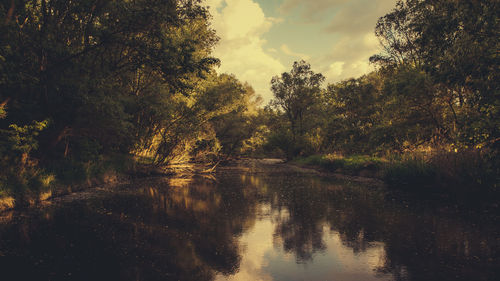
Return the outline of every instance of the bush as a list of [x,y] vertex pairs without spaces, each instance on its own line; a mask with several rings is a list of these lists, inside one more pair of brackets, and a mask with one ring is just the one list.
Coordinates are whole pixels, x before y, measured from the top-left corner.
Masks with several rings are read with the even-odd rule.
[[264,147],[266,151],[273,154],[278,153],[283,156],[288,160],[291,160],[295,156],[296,144],[292,141],[292,137],[291,132],[285,129],[282,129],[271,133],[268,137],[267,142]]
[[405,157],[401,159],[393,159],[384,167],[384,179],[390,186],[394,186],[403,187],[403,188],[420,186],[421,187],[436,184],[436,167],[421,157],[412,157]]
[[500,159],[497,152],[484,149],[482,150],[468,150],[457,152],[435,152],[430,157],[430,161],[437,169],[437,180],[440,185],[445,185],[470,191],[493,192],[497,191],[500,183]]
[[64,184],[79,183],[83,182],[92,178],[101,178],[106,172],[113,171],[121,173],[126,172],[131,169],[132,169],[136,162],[131,155],[123,154],[113,154],[100,157],[98,160],[83,162],[68,158],[64,159],[54,160],[48,163],[44,163],[45,169],[56,176],[57,181]]
[[311,155],[313,156],[298,158],[294,161],[299,164],[308,165],[318,166],[326,170],[331,171],[338,171],[345,172],[351,174],[357,174],[363,170],[368,170],[375,171],[379,170],[382,165],[384,161],[380,158],[371,156],[359,155],[355,155],[347,157],[338,156],[334,155],[327,155],[323,156],[319,155]]
[[499,157],[493,151],[481,150],[467,150],[458,152],[436,151],[425,153],[412,153],[403,155],[395,156],[388,162],[384,169],[384,177],[388,185],[407,189],[418,187],[431,187],[438,188],[443,192],[455,194],[471,195],[476,193],[491,194],[497,193],[500,180],[499,176],[500,174]]

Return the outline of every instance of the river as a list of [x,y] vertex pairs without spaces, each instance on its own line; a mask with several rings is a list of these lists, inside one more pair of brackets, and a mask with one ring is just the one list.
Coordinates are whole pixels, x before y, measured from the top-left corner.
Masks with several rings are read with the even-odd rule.
[[352,281],[375,280],[500,280],[499,225],[495,216],[461,212],[444,204],[427,203],[398,196],[378,186],[326,178],[286,168],[276,168],[280,164],[252,165],[246,164],[219,169],[213,176],[186,174],[175,177],[141,179],[110,189],[100,189],[77,200],[56,200],[47,206],[18,213],[4,213],[0,219],[0,280],[267,280],[331,280]]

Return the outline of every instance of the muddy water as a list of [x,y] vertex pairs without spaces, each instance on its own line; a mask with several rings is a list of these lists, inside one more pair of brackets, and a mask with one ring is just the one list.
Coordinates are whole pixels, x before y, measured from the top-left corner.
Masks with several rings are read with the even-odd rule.
[[44,208],[20,214],[4,214],[0,222],[0,280],[346,280],[500,280],[499,245],[499,227],[494,216],[464,215],[444,206],[405,202],[378,187],[372,187],[365,183],[339,182],[284,169],[274,169],[272,165],[260,169],[235,167],[221,169],[212,177],[189,176],[149,179],[134,182],[115,190],[102,190],[87,198],[59,202]]

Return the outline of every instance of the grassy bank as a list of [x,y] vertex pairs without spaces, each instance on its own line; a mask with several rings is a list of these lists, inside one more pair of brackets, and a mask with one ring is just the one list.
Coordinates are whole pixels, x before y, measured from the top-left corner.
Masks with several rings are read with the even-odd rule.
[[382,158],[364,155],[340,156],[331,154],[327,155],[314,155],[307,157],[301,157],[295,159],[291,162],[300,165],[311,166],[331,172],[336,172],[351,175],[381,178],[383,175],[381,172],[387,161]]
[[144,162],[129,155],[119,154],[110,155],[94,161],[89,161],[85,163],[64,159],[57,161],[53,161],[34,166],[18,169],[14,168],[10,171],[2,173],[0,180],[0,210],[33,205],[52,197],[65,194],[100,184],[115,183],[129,174],[133,172]]
[[490,196],[497,197],[500,183],[500,162],[498,156],[488,151],[471,150],[459,152],[447,152],[441,151],[437,152],[417,153],[395,154],[384,157],[361,156],[357,155],[344,157],[332,155],[317,155],[295,159],[293,163],[321,168],[327,171],[359,176],[376,177],[384,180],[389,187],[419,193],[446,193],[458,196],[486,197]]

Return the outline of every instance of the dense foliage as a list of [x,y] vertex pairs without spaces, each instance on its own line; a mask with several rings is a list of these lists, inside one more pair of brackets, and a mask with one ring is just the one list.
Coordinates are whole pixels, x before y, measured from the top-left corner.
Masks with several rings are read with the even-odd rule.
[[89,177],[104,162],[117,155],[144,156],[155,164],[163,164],[176,159],[202,158],[216,160],[243,149],[245,140],[252,137],[251,117],[255,115],[256,98],[252,89],[229,75],[216,75],[214,68],[219,61],[209,55],[218,38],[209,23],[210,16],[199,0],[148,0],[126,1],[87,0],[77,1],[55,0],[19,1],[2,0],[0,4],[0,151],[0,190],[20,191],[37,182],[47,182],[48,173],[55,173],[57,178]]
[[[405,0],[398,2],[391,12],[380,18],[375,28],[375,33],[382,45],[382,53],[371,56],[370,61],[377,66],[377,70],[361,77],[349,79],[320,88],[321,74],[315,74],[306,62],[295,63],[291,71],[273,79],[271,83],[275,97],[271,104],[278,111],[270,111],[279,122],[269,124],[273,132],[268,139],[268,147],[278,151],[289,159],[312,156],[306,160],[316,159],[314,155],[328,155],[317,158],[317,164],[329,168],[338,167],[343,155],[374,155],[388,159],[387,179],[398,184],[412,182],[417,185],[423,181],[432,184],[486,186],[490,190],[496,190],[500,181],[500,111],[499,40],[498,1]],[[302,68],[307,70],[307,79],[295,78]],[[307,120],[307,126],[301,126],[301,120]],[[370,166],[372,161],[361,161]]]
[[[297,62],[290,73],[283,73],[281,80],[273,79],[272,86],[275,98],[272,104],[280,104],[293,129],[296,118],[290,114],[289,106],[283,104],[284,89],[293,92],[293,112],[302,118],[306,115],[327,119],[315,123],[322,130],[323,147],[332,152],[353,153],[371,153],[389,151],[406,151],[427,147],[452,149],[493,148],[498,149],[500,137],[500,114],[499,43],[498,1],[458,1],[442,0],[436,1],[408,0],[399,2],[391,12],[380,18],[375,28],[375,32],[383,47],[383,52],[370,57],[371,62],[379,66],[377,71],[356,79],[350,79],[329,85],[313,100],[309,90],[297,86],[294,80],[285,78],[294,76],[297,71]],[[315,103],[329,114],[323,115],[312,110]]]

